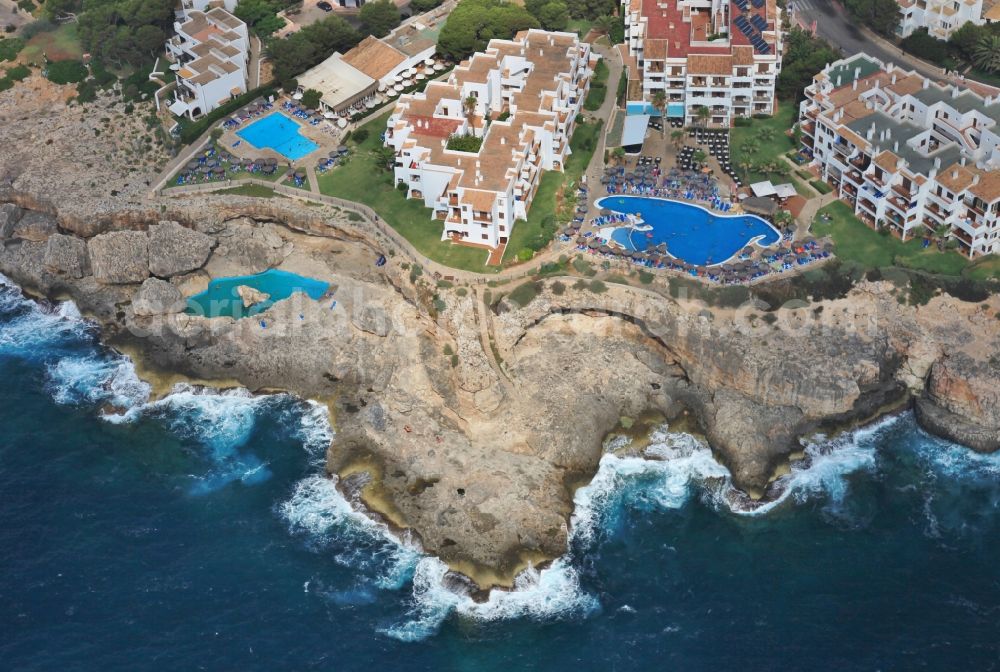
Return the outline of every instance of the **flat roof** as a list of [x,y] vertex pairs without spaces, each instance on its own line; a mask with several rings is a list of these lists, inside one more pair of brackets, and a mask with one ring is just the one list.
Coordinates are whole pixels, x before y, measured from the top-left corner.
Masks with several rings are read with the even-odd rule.
[[304,90],[313,89],[322,92],[322,103],[335,108],[344,103],[349,102],[369,89],[375,86],[376,80],[362,72],[343,60],[343,56],[337,52],[333,55],[297,78],[299,87]]

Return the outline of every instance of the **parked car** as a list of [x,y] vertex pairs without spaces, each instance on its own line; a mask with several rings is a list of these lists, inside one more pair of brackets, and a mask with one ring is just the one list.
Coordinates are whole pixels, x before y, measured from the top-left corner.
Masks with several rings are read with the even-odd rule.
[[326,12],[330,12],[334,9],[330,2],[322,1],[317,4],[318,8]]

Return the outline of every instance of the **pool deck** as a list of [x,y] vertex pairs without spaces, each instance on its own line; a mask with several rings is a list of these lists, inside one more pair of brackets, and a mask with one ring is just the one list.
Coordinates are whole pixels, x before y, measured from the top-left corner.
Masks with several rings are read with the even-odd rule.
[[[347,129],[341,130],[328,121],[321,122],[318,126],[311,126],[281,109],[281,104],[286,98],[276,100],[273,109],[246,122],[234,129],[226,129],[218,141],[218,145],[237,157],[253,159],[262,157],[278,159],[279,165],[300,169],[306,166],[314,166],[319,159],[326,157],[342,143],[342,135]],[[319,145],[318,149],[295,161],[291,161],[285,156],[270,148],[257,148],[236,134],[264,117],[275,113],[281,113],[299,124],[299,132],[305,137]],[[239,146],[232,146],[239,141]]]

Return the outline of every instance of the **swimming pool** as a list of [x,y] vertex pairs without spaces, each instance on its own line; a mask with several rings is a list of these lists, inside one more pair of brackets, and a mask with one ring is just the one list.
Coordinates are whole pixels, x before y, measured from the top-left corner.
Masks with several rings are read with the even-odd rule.
[[662,198],[634,196],[609,196],[598,200],[597,206],[624,214],[638,214],[651,230],[641,231],[625,226],[616,228],[611,238],[629,250],[645,250],[665,243],[671,256],[691,264],[709,266],[723,263],[741,251],[743,247],[753,243],[765,246],[778,242],[782,235],[766,220],[753,215],[716,215],[701,206]]
[[[284,271],[272,269],[256,275],[227,277],[211,280],[207,290],[188,298],[188,313],[210,317],[229,316],[238,319],[258,314],[270,308],[275,302],[289,298],[293,293],[303,292],[315,300],[322,298],[329,288],[329,283]],[[245,285],[270,295],[270,299],[246,309],[237,293],[237,287]]]
[[247,127],[237,132],[238,136],[258,149],[270,148],[292,161],[298,160],[318,149],[319,145],[302,135],[298,123],[280,112],[275,112],[254,122]]

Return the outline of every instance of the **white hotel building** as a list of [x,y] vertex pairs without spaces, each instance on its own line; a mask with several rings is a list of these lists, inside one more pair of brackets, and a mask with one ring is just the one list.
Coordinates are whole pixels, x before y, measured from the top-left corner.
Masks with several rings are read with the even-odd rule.
[[903,38],[920,28],[926,28],[931,37],[941,40],[947,40],[954,31],[970,21],[977,25],[985,23],[983,15],[983,0],[897,0],[900,10],[900,21],[895,32]]
[[832,63],[814,77],[799,111],[803,147],[811,152],[821,175],[862,220],[873,226],[885,226],[904,239],[947,227],[963,253],[971,257],[1000,251],[1000,99],[984,98],[969,90],[933,83],[921,76],[862,54]]
[[[494,248],[506,244],[516,220],[525,218],[544,170],[562,170],[570,151],[569,142],[597,61],[588,44],[580,42],[576,34],[532,30],[520,33],[512,40],[491,40],[485,52],[477,53],[454,69],[446,81],[429,83],[424,92],[401,96],[388,122],[385,143],[396,152],[395,182],[407,184],[409,197],[422,199],[442,226],[442,238]],[[471,134],[484,138],[477,153],[449,150],[446,146],[450,136]],[[467,115],[462,102],[471,96],[476,102],[472,115]]]
[[[176,77],[174,100],[168,107],[175,116],[187,116],[194,119],[210,112],[234,97],[246,93],[248,84],[249,36],[246,24],[234,16],[222,6],[197,0],[187,0],[175,25],[176,35],[166,42],[166,53]],[[213,6],[206,11],[194,8],[197,6]]]
[[705,123],[697,116],[700,107],[709,109],[708,125],[729,128],[735,118],[774,114],[775,80],[780,71],[782,50],[781,11],[775,0],[622,0],[625,23],[625,45],[620,46],[628,74],[626,109],[628,114],[660,115],[651,104],[657,92],[664,92],[667,101],[666,116],[679,119],[691,126]]

